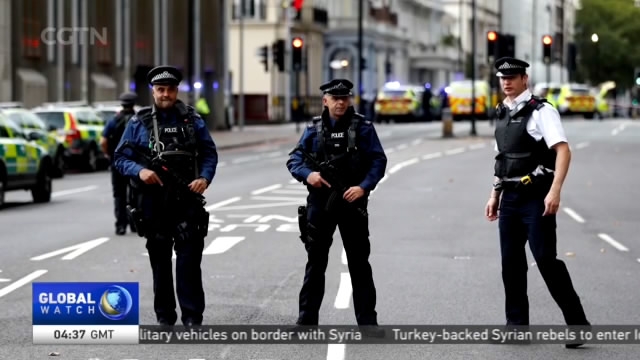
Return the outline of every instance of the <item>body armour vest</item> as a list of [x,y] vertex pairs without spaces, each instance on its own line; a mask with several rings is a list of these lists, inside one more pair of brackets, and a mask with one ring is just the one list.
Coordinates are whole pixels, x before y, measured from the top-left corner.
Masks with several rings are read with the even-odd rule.
[[364,166],[356,144],[356,134],[359,121],[363,120],[363,116],[352,111],[347,112],[344,119],[336,122],[333,127],[329,126],[331,122],[328,117],[326,110],[321,117],[314,118],[318,141],[319,148],[316,157],[319,161],[330,161],[333,166],[338,170],[344,182],[350,185],[359,184],[367,173],[363,171]]
[[[193,120],[189,114],[183,114],[177,113],[175,122],[168,124],[158,121],[158,128],[159,156],[166,160],[168,166],[183,179],[188,182],[192,181],[198,177],[197,170],[197,144]],[[150,146],[153,147],[155,143],[152,115],[145,119],[145,124],[150,136]]]
[[109,153],[110,158],[113,159],[115,150],[117,147],[121,139],[127,124],[130,119],[135,113],[133,110],[123,110],[115,116],[116,125],[111,134],[107,139],[107,146]]
[[496,162],[494,169],[496,178],[524,176],[531,173],[540,165],[549,169],[555,169],[555,162],[556,154],[554,150],[549,149],[544,139],[537,141],[527,132],[527,125],[535,110],[540,110],[544,105],[545,99],[533,97],[530,100],[510,111],[504,105],[500,104],[497,110],[497,120],[495,132],[495,136],[499,153],[495,158]]

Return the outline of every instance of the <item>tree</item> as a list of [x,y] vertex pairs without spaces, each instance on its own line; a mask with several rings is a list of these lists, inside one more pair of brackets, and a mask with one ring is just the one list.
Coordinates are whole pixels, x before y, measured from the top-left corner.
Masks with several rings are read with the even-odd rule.
[[[581,7],[576,14],[576,26],[575,39],[578,56],[578,78],[587,80],[594,85],[606,81],[614,80],[620,88],[627,89],[633,85],[633,68],[640,66],[640,35],[640,8],[634,6],[634,2],[629,0],[581,0]],[[592,39],[592,34],[597,34],[599,40],[594,43]]]

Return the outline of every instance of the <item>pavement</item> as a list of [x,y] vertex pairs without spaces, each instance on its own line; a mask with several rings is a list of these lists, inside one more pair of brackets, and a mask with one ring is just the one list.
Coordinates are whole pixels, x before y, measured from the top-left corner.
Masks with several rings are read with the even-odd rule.
[[[32,345],[32,296],[29,284],[34,281],[127,281],[140,282],[140,324],[154,324],[151,274],[143,239],[134,234],[115,236],[110,180],[107,172],[75,174],[54,181],[54,196],[50,204],[32,204],[27,192],[7,193],[8,208],[0,210],[1,241],[0,264],[0,322],[6,330],[0,332],[0,359],[185,359],[509,359],[636,359],[637,345],[588,345],[579,350],[568,350],[558,344],[506,345],[367,345],[340,344],[318,345]],[[389,159],[386,177],[370,197],[371,262],[377,291],[377,310],[380,324],[472,325],[504,324],[503,294],[496,223],[487,222],[482,213],[491,187],[494,150],[490,125],[478,122],[478,137],[469,137],[469,124],[456,122],[454,139],[441,139],[441,123],[376,125]],[[220,166],[211,188],[205,193],[211,217],[202,264],[206,301],[205,324],[292,324],[296,321],[298,293],[303,279],[306,256],[297,234],[296,208],[305,202],[306,189],[291,179],[285,167],[286,154],[300,135],[294,134],[290,138],[220,151]],[[639,175],[640,123],[625,120],[597,121],[572,120],[564,122],[573,152],[571,170],[564,186],[558,221],[558,257],[565,262],[592,324],[640,325],[637,290],[640,283],[640,223],[635,200],[640,196],[635,180]],[[326,291],[320,315],[321,324],[355,324],[347,262],[336,231],[326,275]],[[527,250],[529,262],[529,296],[532,324],[562,325],[562,317]]]

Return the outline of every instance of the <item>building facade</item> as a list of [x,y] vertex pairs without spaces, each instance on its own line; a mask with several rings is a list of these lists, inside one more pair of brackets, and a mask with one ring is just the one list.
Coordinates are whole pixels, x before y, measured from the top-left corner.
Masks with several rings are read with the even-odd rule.
[[[455,54],[445,39],[452,36],[449,32],[453,19],[446,14],[440,1],[432,0],[363,0],[363,57],[365,63],[363,67],[363,99],[370,99],[386,82],[395,81],[403,83],[417,84],[430,83],[434,87],[444,86],[451,78],[455,69]],[[358,1],[327,0],[330,21],[325,44],[325,79],[336,77],[346,77],[357,81],[360,64],[358,57]]]
[[152,67],[161,64],[169,64],[180,68],[186,76],[181,86],[183,99],[192,101],[193,96],[205,96],[212,110],[211,128],[225,127],[225,99],[226,59],[224,55],[225,24],[224,9],[225,1],[137,0],[28,0],[18,1],[0,0],[0,27],[4,30],[0,39],[0,85],[0,98],[4,101],[20,101],[30,108],[46,102],[75,101],[95,102],[115,100],[121,92],[133,90],[138,93],[141,104],[149,104],[151,100],[146,74]]
[[[512,34],[516,36],[516,55],[530,63],[529,75],[531,85],[548,82],[560,83],[569,81],[568,63],[569,53],[569,44],[574,43],[576,0],[549,0],[545,1],[533,0],[523,0],[519,2],[503,1],[502,8],[502,24],[501,31]],[[543,61],[543,47],[542,38],[546,35],[551,35],[553,39],[552,48],[553,60],[547,71],[547,66]],[[512,16],[518,13],[524,16]]]
[[[317,94],[319,86],[323,83],[322,73],[324,53],[324,35],[327,25],[326,3],[319,0],[305,0],[302,10],[298,12],[291,8],[284,8],[282,0],[245,0],[244,16],[241,16],[241,0],[233,0],[228,3],[229,29],[229,66],[236,117],[239,104],[238,96],[241,91],[244,95],[244,112],[247,122],[258,122],[281,121],[285,118],[284,109],[285,84],[289,84],[292,103],[296,109],[302,101],[311,104],[310,97]],[[287,71],[281,72],[274,63],[273,45],[280,39],[285,41],[287,49],[291,55],[291,44],[287,39],[302,38],[303,68],[296,72]],[[265,45],[268,49],[268,64],[266,70],[258,53],[259,49]],[[286,18],[289,13],[290,34],[287,33]],[[289,64],[286,69],[291,69]]]
[[[477,79],[487,79],[492,71],[491,64],[487,64],[487,32],[493,30],[499,30],[501,25],[501,5],[511,1],[499,0],[475,0],[475,73]],[[457,70],[461,73],[461,77],[470,78],[471,68],[471,57],[473,53],[473,9],[471,0],[442,0],[445,9],[448,14],[456,20],[452,30],[454,37],[459,40],[457,52]],[[516,12],[511,15],[515,18],[522,18],[519,16],[512,15],[521,13]],[[512,1],[514,5],[521,3]]]

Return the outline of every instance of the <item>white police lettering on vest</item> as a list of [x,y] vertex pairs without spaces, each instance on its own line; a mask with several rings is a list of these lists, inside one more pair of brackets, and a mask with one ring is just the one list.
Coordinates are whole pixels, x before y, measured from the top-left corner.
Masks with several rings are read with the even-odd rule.
[[172,127],[174,128],[165,128],[164,131],[166,133],[177,133],[178,131],[177,132],[177,127]]
[[339,132],[341,133],[331,133],[331,137],[332,139],[337,138],[344,138],[344,134],[346,133],[342,132]]

